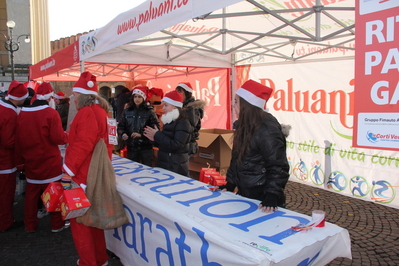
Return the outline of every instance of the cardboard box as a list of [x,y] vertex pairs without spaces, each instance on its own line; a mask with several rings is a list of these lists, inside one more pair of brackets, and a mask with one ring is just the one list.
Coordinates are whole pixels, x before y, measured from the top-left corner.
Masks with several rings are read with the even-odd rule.
[[60,207],[60,198],[64,190],[60,182],[51,182],[47,187],[41,196],[41,198],[45,207],[48,213],[49,212],[58,212],[61,210]]
[[85,194],[85,193],[82,188],[78,187],[80,188],[68,189],[70,190],[64,190],[64,191],[60,198],[61,212],[62,218],[65,220],[78,217],[84,215],[87,211],[91,205]]
[[233,130],[217,129],[201,129],[199,132],[199,138],[197,141],[199,148],[198,154],[194,155],[190,158],[190,170],[199,172],[202,167],[206,167],[215,168],[221,173],[221,169],[227,169],[230,165],[232,145]]

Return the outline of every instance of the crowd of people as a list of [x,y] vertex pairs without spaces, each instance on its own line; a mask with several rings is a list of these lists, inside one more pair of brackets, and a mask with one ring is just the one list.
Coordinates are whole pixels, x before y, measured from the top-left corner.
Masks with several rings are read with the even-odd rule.
[[[10,230],[24,224],[26,232],[35,232],[39,222],[38,213],[40,206],[40,196],[50,182],[61,182],[65,190],[75,186],[86,190],[88,172],[96,144],[103,139],[107,146],[109,160],[115,147],[109,142],[108,121],[109,103],[99,95],[96,77],[89,72],[83,72],[73,87],[73,104],[78,112],[68,126],[69,100],[62,91],[55,94],[51,84],[46,82],[41,83],[28,104],[26,100],[30,94],[25,85],[17,81],[11,83],[5,97],[0,100],[0,192],[0,232]],[[151,95],[149,87],[141,85],[122,91],[118,100],[119,107],[113,114],[117,122],[117,133],[120,139],[127,148],[127,158],[152,167],[153,147],[157,147],[159,151],[155,166],[189,177],[189,157],[198,152],[197,142],[206,103],[202,100],[193,98],[194,89],[189,82],[178,83],[175,89],[166,93],[161,100],[163,113],[159,118],[149,100]],[[272,212],[285,205],[284,189],[289,177],[289,168],[286,156],[286,142],[282,127],[275,117],[267,111],[266,106],[273,89],[249,79],[236,92],[233,105],[238,119],[234,124],[233,146],[231,163],[226,175],[227,185],[212,188],[213,190],[232,191],[249,198],[260,200],[259,208],[265,212]],[[79,223],[73,218],[70,222],[73,238],[79,256],[78,265],[107,265],[108,258],[103,230]],[[23,224],[14,221],[12,209],[16,186],[16,172],[23,170],[27,181],[25,196]],[[68,227],[59,212],[51,212],[50,226],[52,232],[57,233]],[[60,145],[66,145],[65,157],[61,156]]]

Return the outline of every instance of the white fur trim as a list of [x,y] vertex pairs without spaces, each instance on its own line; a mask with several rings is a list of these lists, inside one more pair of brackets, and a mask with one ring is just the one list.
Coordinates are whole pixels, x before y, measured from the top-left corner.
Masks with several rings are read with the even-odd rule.
[[0,169],[0,174],[9,174],[14,172],[18,169],[15,167],[11,169],[1,170]]
[[73,87],[73,92],[76,92],[84,94],[98,95],[98,93],[94,91],[90,90],[88,90],[78,87]]
[[62,176],[62,174],[60,175],[49,179],[41,180],[37,180],[26,178],[26,179],[28,183],[37,184],[46,184],[51,182],[55,182],[61,179],[62,179],[63,174]]
[[169,112],[164,114],[161,116],[161,120],[164,124],[168,124],[172,122],[178,118],[180,114],[179,110],[177,109],[173,109],[173,110]]
[[38,94],[36,96],[38,100],[46,100],[50,98],[50,97],[54,95],[54,93],[52,92],[44,95]]
[[59,99],[64,99],[64,96],[60,96],[56,94],[55,93],[54,98]]
[[38,105],[40,106],[32,107],[22,107],[21,111],[25,111],[30,112],[36,111],[43,110],[47,108],[50,108],[50,106],[46,105]]
[[68,168],[66,164],[63,164],[63,167],[62,167],[65,172],[70,176],[75,176],[73,172]]
[[180,109],[183,105],[183,103],[178,101],[176,101],[168,97],[165,97],[161,100],[166,102],[177,107],[180,107]]
[[132,95],[137,94],[141,96],[145,101],[146,99],[146,95],[145,94],[142,90],[138,89],[134,89],[132,93]]
[[0,100],[0,105],[6,108],[12,109],[13,110],[17,113],[18,113],[17,110],[18,109],[14,106],[10,104]]
[[21,97],[16,97],[12,95],[8,94],[10,95],[5,96],[6,101],[7,100],[11,99],[15,100],[19,101],[17,100],[22,100],[26,99],[29,95],[29,93],[27,93],[27,94]]
[[193,89],[188,86],[187,85],[183,83],[179,83],[178,86],[182,87],[182,88],[191,93],[193,93]]
[[258,97],[252,93],[247,90],[243,88],[239,88],[236,92],[236,94],[246,100],[250,104],[260,108],[265,111],[266,111],[266,100]]

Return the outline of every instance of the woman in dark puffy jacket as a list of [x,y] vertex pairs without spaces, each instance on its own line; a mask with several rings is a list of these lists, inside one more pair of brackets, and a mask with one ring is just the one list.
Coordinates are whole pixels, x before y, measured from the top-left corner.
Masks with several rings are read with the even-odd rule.
[[204,109],[206,102],[200,99],[195,99],[193,95],[194,90],[189,82],[180,82],[177,86],[175,90],[181,94],[183,98],[183,108],[185,111],[191,125],[193,129],[190,140],[189,149],[189,157],[197,153],[199,149],[198,146],[197,141],[199,138],[199,131],[201,128],[201,120],[204,115]]
[[189,121],[185,116],[185,112],[181,109],[183,105],[182,100],[183,100],[182,95],[175,91],[172,91],[165,94],[164,98],[162,99],[164,114],[161,118],[164,125],[162,131],[159,131],[158,128],[146,127],[144,133],[147,138],[155,142],[155,146],[159,147],[157,166],[188,177],[189,169],[189,162],[188,158],[189,144],[192,131],[192,128]]
[[284,188],[289,178],[289,167],[286,155],[286,140],[279,123],[275,117],[266,111],[266,103],[272,93],[272,89],[252,80],[248,80],[236,92],[234,108],[238,116],[238,122],[234,135],[231,164],[227,172],[226,179],[228,183],[224,186],[220,186],[219,189],[233,191],[237,187],[238,191],[237,193],[245,197],[261,200],[259,207],[264,212],[273,212],[279,206],[284,208],[285,202]]
[[127,158],[131,160],[150,166],[152,163],[152,149],[153,145],[149,139],[143,135],[144,129],[146,126],[155,127],[153,126],[159,127],[159,123],[153,107],[149,104],[146,103],[148,88],[143,86],[136,86],[132,92],[132,96],[127,108],[123,112],[120,120],[118,124],[118,133],[125,142],[128,150]]

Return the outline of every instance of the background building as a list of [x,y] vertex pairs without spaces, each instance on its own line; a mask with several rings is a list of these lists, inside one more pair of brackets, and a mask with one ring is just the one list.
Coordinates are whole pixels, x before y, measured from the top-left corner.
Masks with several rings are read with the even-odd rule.
[[[5,47],[5,42],[11,37],[15,44],[13,50],[17,48],[18,43],[19,49],[13,52],[14,56],[14,65],[15,79],[23,82],[28,80],[28,67],[33,64],[51,55],[48,15],[47,0],[0,0],[0,32],[3,34],[0,34],[0,90],[7,89],[12,79],[11,70],[12,69],[10,57],[10,53]],[[15,26],[11,35],[6,23],[10,20],[15,21]],[[28,44],[24,42],[25,36],[20,35],[29,35],[31,40]]]

